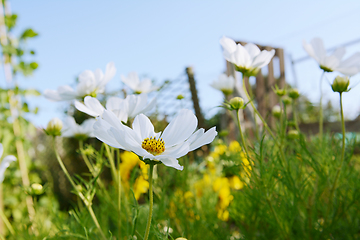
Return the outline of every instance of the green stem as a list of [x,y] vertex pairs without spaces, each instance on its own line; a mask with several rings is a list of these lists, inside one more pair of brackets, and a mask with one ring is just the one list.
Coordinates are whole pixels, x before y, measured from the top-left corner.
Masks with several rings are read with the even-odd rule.
[[[254,116],[255,130],[255,135],[257,140],[261,139],[260,138],[259,134],[259,130],[257,122],[257,120],[256,116]],[[250,84],[250,81],[249,83],[249,91],[248,93],[250,97],[249,96],[249,100],[253,98],[254,94],[253,96],[252,88]],[[245,77],[244,75],[244,79],[245,83],[247,81],[249,81],[249,77]],[[246,87],[244,84],[244,88]]]
[[323,97],[322,84],[325,72],[324,70],[323,72],[320,79],[320,95],[319,112],[320,116],[319,117],[319,137],[321,141],[323,134],[323,112],[322,99]]
[[15,233],[15,232],[11,224],[6,216],[2,210],[1,208],[0,210],[0,216],[2,219],[4,223],[12,235],[16,234]]
[[102,230],[94,212],[91,206],[91,202],[79,191],[76,184],[72,179],[63,162],[57,150],[55,141],[55,137],[53,137],[53,141],[54,151],[59,164],[63,171],[66,176],[71,184],[73,188],[84,203],[88,210],[92,218],[102,237],[105,240],[107,239]]
[[297,115],[296,106],[295,100],[294,98],[292,102],[293,114],[293,122],[294,120],[296,130],[300,133],[300,131],[297,119]]
[[150,162],[149,179],[149,212],[148,219],[146,227],[145,235],[143,240],[147,240],[149,235],[151,223],[153,207],[153,199],[152,182],[153,172],[154,164],[151,164]]
[[[259,117],[263,124],[265,128],[269,133],[275,141],[277,143],[275,136],[272,132],[268,125],[256,108],[248,93],[246,87],[244,74],[243,77],[243,86],[245,94],[248,99],[249,100],[252,107],[254,111]],[[255,115],[254,117],[256,117]]]
[[341,115],[342,133],[342,147],[341,156],[340,165],[337,170],[333,186],[332,187],[330,193],[330,201],[329,208],[332,202],[332,199],[336,186],[340,173],[342,168],[343,162],[345,158],[345,124],[343,111],[342,96],[342,92],[340,92],[340,109]]
[[240,124],[239,113],[239,109],[236,110],[236,115],[237,123],[240,135],[241,141],[247,157],[249,160],[249,156],[247,146],[245,140]]
[[118,185],[117,171],[115,165],[113,156],[110,150],[110,147],[106,144],[104,142],[105,147],[109,160],[112,173],[114,181],[116,182],[116,185]]
[[119,236],[119,240],[121,237],[121,205],[122,187],[121,177],[120,164],[120,151],[121,150],[117,149],[117,164],[119,168],[118,173],[118,177],[117,175],[118,181],[118,220]]

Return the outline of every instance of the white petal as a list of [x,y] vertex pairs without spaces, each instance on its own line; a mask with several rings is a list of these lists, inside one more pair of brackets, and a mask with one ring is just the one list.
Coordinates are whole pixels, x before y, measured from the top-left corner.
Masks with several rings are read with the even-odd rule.
[[133,129],[142,140],[146,139],[144,138],[154,137],[155,135],[154,127],[148,117],[147,118],[144,114],[140,114],[135,117],[132,127]]
[[43,94],[45,98],[49,99],[47,100],[56,101],[62,101],[62,100],[57,91],[48,89],[46,89]]
[[319,59],[321,59],[326,56],[326,52],[322,39],[318,38],[313,38],[310,43],[312,47],[313,51],[315,55]]
[[5,170],[7,169],[12,161],[16,161],[16,157],[11,155],[8,155],[10,156],[6,156],[1,162],[0,167],[0,183],[2,183],[4,179]]
[[244,47],[247,51],[250,56],[251,59],[253,59],[258,55],[259,55],[261,51],[260,50],[256,45],[252,43],[249,43],[244,46]]
[[273,49],[270,51],[264,50],[255,58],[253,64],[252,62],[252,67],[257,68],[261,68],[269,64],[269,63],[273,57],[275,53],[275,50]]
[[80,111],[88,114],[95,117],[102,115],[102,114],[105,109],[97,99],[90,96],[86,96],[84,99],[84,104],[81,103],[77,101],[75,103],[75,107]]
[[187,142],[183,142],[185,143],[179,144],[177,145],[169,148],[165,148],[165,151],[160,155],[158,156],[169,156],[173,158],[179,158],[187,154],[190,150],[190,144]]
[[115,109],[120,109],[120,107],[123,103],[125,100],[121,98],[117,97],[111,97],[107,100],[106,105],[106,109],[111,111]]
[[231,39],[224,36],[220,39],[220,42],[221,46],[225,49],[223,50],[229,53],[233,53],[232,52],[236,51],[236,45],[235,41]]
[[70,116],[67,116],[63,123],[64,123],[62,132],[62,136],[65,137],[71,137],[75,135],[75,134],[79,132],[79,128],[80,126],[76,123],[74,118]]
[[169,124],[165,129],[162,134],[161,137],[164,141],[165,143],[165,147],[170,147],[185,141],[187,139],[188,139],[195,130],[197,126],[198,121],[196,117],[191,110],[186,109],[182,109],[178,114]]
[[94,123],[94,133],[95,137],[99,139],[101,141],[111,146],[116,148],[125,149],[122,145],[118,143],[113,135],[114,134],[109,134],[108,131],[111,127],[111,125],[104,120],[100,118]]
[[94,137],[94,130],[93,126],[96,121],[95,119],[87,119],[81,124],[82,132],[82,133],[88,135],[90,137]]
[[103,76],[102,84],[104,85],[108,82],[115,76],[116,72],[115,64],[112,62],[111,62],[107,64],[104,77]]
[[0,159],[3,154],[4,148],[3,150],[3,146],[0,142]]
[[237,44],[237,46],[236,50],[232,55],[233,63],[238,66],[241,67],[250,67],[252,63],[252,59],[251,59],[249,54],[245,48],[240,44]]
[[174,158],[168,156],[166,157],[159,157],[158,160],[160,160],[165,166],[172,167],[178,170],[183,170],[183,166],[179,165],[178,159]]
[[[194,132],[195,137],[193,138],[190,137],[189,139],[190,147],[189,151],[192,151],[206,144],[208,144],[212,142],[216,136],[217,134],[215,126],[204,133],[204,130],[200,131],[196,136]],[[197,133],[199,131],[195,132]],[[201,130],[200,128],[199,130]]]

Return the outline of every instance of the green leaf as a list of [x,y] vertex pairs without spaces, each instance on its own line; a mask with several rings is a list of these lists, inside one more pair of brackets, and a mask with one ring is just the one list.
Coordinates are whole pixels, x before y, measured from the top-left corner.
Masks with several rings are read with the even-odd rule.
[[38,63],[34,62],[32,62],[31,61],[30,66],[32,69],[37,69],[38,67]]
[[31,38],[39,35],[37,34],[39,33],[37,33],[33,30],[30,28],[28,29],[26,29],[22,34],[20,38],[21,39],[26,40],[27,38]]
[[15,14],[11,14],[13,15],[6,15],[5,18],[5,25],[8,27],[9,31],[16,25],[17,15]]

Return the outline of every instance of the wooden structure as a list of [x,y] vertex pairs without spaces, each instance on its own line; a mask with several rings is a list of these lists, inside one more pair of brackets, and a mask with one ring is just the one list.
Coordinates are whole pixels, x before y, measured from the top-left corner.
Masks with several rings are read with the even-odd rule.
[[[279,88],[285,88],[285,66],[284,53],[283,49],[266,46],[256,45],[262,50],[267,50],[269,51],[273,49],[275,50],[275,55],[268,65],[267,68],[267,74],[265,77],[263,73],[264,68],[260,70],[256,77],[256,82],[254,94],[257,105],[257,108],[260,113],[268,122],[270,126],[274,126],[274,119],[270,113],[273,107],[278,103],[277,96],[273,90],[276,84]],[[227,62],[226,67],[226,72],[228,76],[232,75],[236,78],[235,73],[235,69],[232,63]],[[247,79],[247,86],[245,87],[250,88],[249,79]],[[246,42],[239,41],[240,45],[246,45]],[[253,116],[247,116],[249,119],[253,119]],[[250,115],[249,110],[245,114]],[[278,77],[275,77],[275,73],[277,73]]]

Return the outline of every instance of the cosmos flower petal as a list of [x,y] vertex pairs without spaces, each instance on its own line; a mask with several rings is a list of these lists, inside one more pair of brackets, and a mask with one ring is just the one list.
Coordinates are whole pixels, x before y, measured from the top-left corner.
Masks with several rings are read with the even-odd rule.
[[235,41],[227,37],[223,36],[220,40],[220,43],[224,50],[225,51],[228,53],[232,53],[236,51],[236,45]]
[[102,86],[106,85],[115,75],[116,74],[116,70],[114,62],[111,62],[106,65],[105,75],[102,77],[101,86]]
[[[114,134],[109,134],[108,131],[111,127],[111,125],[104,120],[100,118],[94,123],[93,128],[94,126],[94,135],[101,141],[111,146],[116,148],[125,149],[125,147],[124,147],[119,143],[118,142],[113,135]],[[103,130],[106,129],[108,129],[107,130]]]
[[121,75],[121,79],[123,83],[130,87],[130,88],[134,90],[135,89],[136,89],[140,81],[138,76],[136,72],[130,72],[128,75],[128,77],[126,77],[123,75]]
[[233,63],[238,66],[246,67],[250,67],[252,62],[252,61],[249,54],[246,50],[241,44],[237,44],[236,51],[232,54],[233,58]]
[[140,114],[136,116],[132,125],[133,130],[141,137],[139,138],[143,139],[155,136],[154,126],[153,125],[149,119],[149,118],[144,115],[144,114]]
[[253,67],[257,68],[261,68],[269,64],[275,53],[275,50],[273,49],[270,51],[264,50],[260,52],[260,53],[254,60],[252,64]]
[[310,43],[312,47],[313,51],[315,55],[318,59],[322,59],[325,55],[326,57],[326,52],[322,39],[318,38],[313,38]]
[[166,147],[170,147],[175,145],[188,139],[195,130],[198,122],[196,117],[191,110],[186,109],[182,109],[178,114],[169,124],[165,129],[162,134],[161,137],[164,141]]
[[249,43],[244,46],[244,47],[248,53],[250,57],[251,58],[253,59],[254,58],[258,55],[259,55],[261,51],[260,52],[259,46],[258,48],[255,44],[251,43]]
[[0,142],[0,159],[3,154],[4,150],[4,149],[2,144]]
[[[189,138],[189,140],[188,140],[190,144],[189,151],[192,151],[202,146],[210,143],[213,141],[217,134],[215,126],[204,133],[204,129],[200,129],[196,132],[200,132],[193,138]],[[194,134],[195,136],[195,133]]]
[[10,156],[6,156],[1,162],[0,167],[0,183],[2,183],[4,179],[5,171],[10,165],[11,162],[16,161],[16,157],[12,155],[8,155]]
[[84,99],[84,104],[80,102],[76,101],[75,102],[75,107],[80,111],[88,114],[88,115],[96,117],[102,115],[102,114],[105,109],[97,99],[90,96],[86,96]]
[[179,165],[179,163],[177,159],[169,156],[165,156],[163,157],[159,156],[157,159],[161,161],[165,166],[172,167],[178,170],[183,170],[183,166]]
[[54,90],[46,89],[43,94],[45,98],[49,99],[47,100],[56,101],[62,101],[62,99],[58,93],[58,92]]
[[106,105],[106,109],[111,111],[115,109],[120,109],[122,108],[125,101],[124,99],[117,97],[111,97],[107,100]]
[[185,143],[179,144],[178,145],[168,148],[167,147],[161,156],[170,156],[175,158],[179,158],[187,154],[190,150],[189,151],[189,146],[190,146],[188,142],[183,142]]

